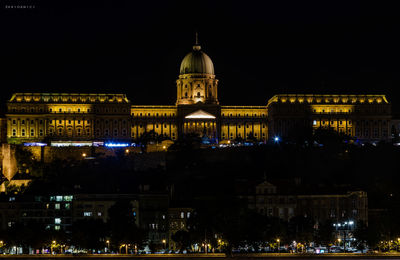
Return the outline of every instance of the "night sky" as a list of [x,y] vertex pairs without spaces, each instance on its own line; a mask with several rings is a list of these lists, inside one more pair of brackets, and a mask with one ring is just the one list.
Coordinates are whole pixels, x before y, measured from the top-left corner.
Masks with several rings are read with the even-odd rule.
[[[1,100],[2,104],[14,92],[126,93],[133,104],[174,104],[176,99],[175,81],[178,75],[181,60],[191,50],[197,30],[202,48],[213,60],[216,74],[219,81],[219,100],[222,105],[265,105],[270,97],[277,93],[370,94],[387,94],[396,112],[400,112],[400,94],[395,93],[400,86],[399,41],[400,24],[396,8],[376,2],[370,4],[365,1],[283,1],[136,1],[130,0],[88,1],[0,0],[0,84],[2,91]],[[7,9],[5,5],[29,4],[36,5],[34,10]]]

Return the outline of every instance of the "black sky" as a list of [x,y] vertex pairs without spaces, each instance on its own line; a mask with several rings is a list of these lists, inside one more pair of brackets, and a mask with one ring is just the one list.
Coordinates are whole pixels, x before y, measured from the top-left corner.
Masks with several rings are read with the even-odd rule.
[[[178,75],[180,62],[193,45],[195,31],[199,32],[200,42],[204,51],[212,58],[219,81],[219,102],[224,105],[265,105],[269,98],[278,93],[342,93],[346,94],[371,93],[387,94],[396,111],[400,100],[400,94],[396,94],[400,81],[399,50],[400,42],[398,38],[400,25],[396,7],[377,2],[369,3],[362,1],[266,1],[158,1],[108,0],[88,1],[0,0],[0,65],[0,82],[3,103],[14,92],[57,92],[126,93],[133,104],[174,104],[176,98],[175,81]],[[35,9],[23,10],[7,9],[5,5],[28,4],[35,4]]]

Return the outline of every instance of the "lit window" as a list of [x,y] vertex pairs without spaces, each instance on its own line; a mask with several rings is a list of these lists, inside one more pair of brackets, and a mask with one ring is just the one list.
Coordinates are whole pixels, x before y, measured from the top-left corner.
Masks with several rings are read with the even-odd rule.
[[65,205],[65,209],[69,210],[70,208],[70,203],[66,203]]
[[185,216],[184,212],[181,212],[181,218],[183,219]]
[[60,226],[59,225],[55,225],[54,229],[56,230],[60,230]]
[[102,212],[98,212],[97,215],[98,216],[102,216]]
[[55,209],[58,210],[60,209],[60,204],[58,203],[55,204]]
[[57,224],[61,224],[61,218],[55,218],[54,223]]
[[65,201],[72,201],[73,197],[74,196],[70,195],[68,196],[64,196],[63,199]]
[[83,212],[83,216],[88,217],[92,216],[92,212]]
[[56,196],[56,201],[59,202],[63,200],[63,196]]

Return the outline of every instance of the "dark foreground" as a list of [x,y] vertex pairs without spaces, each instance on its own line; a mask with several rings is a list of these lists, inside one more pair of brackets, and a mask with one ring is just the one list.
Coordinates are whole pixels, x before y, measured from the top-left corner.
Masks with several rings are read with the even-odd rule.
[[63,259],[97,259],[101,260],[110,259],[127,259],[144,260],[149,259],[156,260],[177,259],[194,260],[198,259],[207,260],[227,259],[238,260],[259,260],[264,258],[267,259],[286,259],[290,258],[303,259],[328,259],[337,258],[342,260],[351,259],[400,259],[400,254],[348,254],[340,253],[322,254],[318,255],[314,254],[268,254],[257,254],[235,255],[232,257],[226,257],[225,254],[198,254],[190,255],[192,254],[183,255],[167,254],[161,255],[157,254],[139,255],[120,255],[116,254],[110,255],[41,255],[0,255],[0,259],[41,259],[45,260],[56,259],[58,260]]

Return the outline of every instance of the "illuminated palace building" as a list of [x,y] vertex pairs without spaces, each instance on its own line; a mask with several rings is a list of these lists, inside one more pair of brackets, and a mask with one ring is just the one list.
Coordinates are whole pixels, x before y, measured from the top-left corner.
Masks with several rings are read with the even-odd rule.
[[143,105],[132,105],[124,94],[67,94],[45,93],[15,93],[7,104],[7,139],[9,143],[70,141],[77,142],[101,142],[110,141],[127,143],[138,139],[146,132],[154,131],[161,136],[174,140],[183,134],[196,133],[212,144],[227,140],[255,140],[265,142],[276,137],[287,137],[302,127],[331,127],[336,130],[366,141],[387,140],[390,136],[391,106],[384,95],[343,95],[285,94],[275,95],[263,106],[220,106],[218,99],[218,80],[215,75],[212,61],[201,49],[197,42],[190,53],[186,55],[181,63],[179,76],[176,81],[177,95],[176,104],[155,106]]

